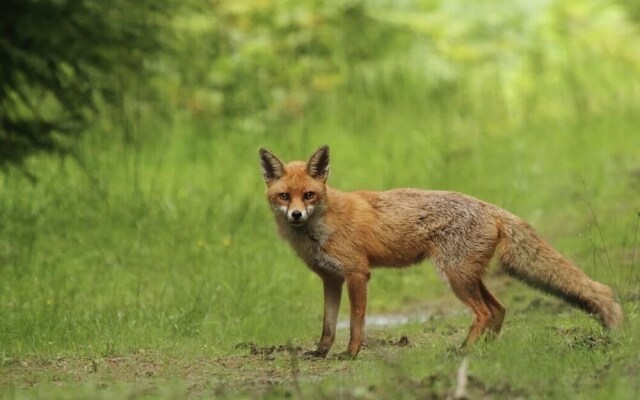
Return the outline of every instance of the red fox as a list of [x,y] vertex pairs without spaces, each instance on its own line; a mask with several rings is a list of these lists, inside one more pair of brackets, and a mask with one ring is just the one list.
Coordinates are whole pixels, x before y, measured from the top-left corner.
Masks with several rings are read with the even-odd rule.
[[322,334],[316,349],[308,356],[325,357],[335,341],[336,325],[343,284],[346,283],[350,306],[350,338],[345,357],[356,358],[364,338],[364,326],[370,268],[378,266],[399,267],[407,266],[429,258],[452,291],[473,313],[473,321],[462,347],[472,345],[487,331],[489,337],[495,337],[500,332],[505,314],[505,307],[487,288],[483,282],[484,272],[495,252],[499,263],[509,274],[595,315],[603,326],[612,329],[622,325],[623,315],[620,305],[615,302],[610,288],[589,278],[586,274],[548,244],[522,219],[496,206],[460,193],[411,189],[397,189],[379,192],[369,191],[342,192],[328,187],[329,165],[329,146],[320,147],[307,162],[295,161],[285,164],[269,150],[259,149],[262,173],[267,186],[267,197],[275,216],[278,231],[310,269],[319,275],[324,285],[324,312]]

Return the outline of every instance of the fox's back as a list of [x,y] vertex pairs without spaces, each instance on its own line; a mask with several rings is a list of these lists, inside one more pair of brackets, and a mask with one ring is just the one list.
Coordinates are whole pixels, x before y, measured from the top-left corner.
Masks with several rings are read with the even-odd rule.
[[475,247],[486,247],[486,242],[497,240],[497,231],[494,215],[499,209],[495,206],[456,192],[409,189],[395,189],[386,191],[361,191],[339,194],[346,197],[345,201],[337,203],[351,203],[353,210],[347,215],[342,215],[334,221],[336,233],[344,229],[351,233],[339,239],[352,241],[354,245],[367,248],[371,265],[402,266],[417,262],[428,256],[437,262],[439,258],[446,257],[451,261],[462,257]]

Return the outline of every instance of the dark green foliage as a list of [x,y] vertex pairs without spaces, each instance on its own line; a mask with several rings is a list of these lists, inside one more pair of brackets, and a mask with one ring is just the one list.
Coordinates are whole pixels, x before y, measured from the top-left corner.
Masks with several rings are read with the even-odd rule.
[[[277,0],[254,3],[250,1],[144,0],[6,0],[0,8],[0,166],[19,165],[31,154],[38,152],[66,152],[89,123],[99,114],[109,130],[127,131],[119,122],[131,120],[131,109],[140,110],[147,103],[139,101],[140,94],[154,93],[151,108],[163,115],[176,115],[180,110],[205,119],[207,126],[219,122],[261,130],[270,123],[294,120],[306,112],[316,99],[349,80],[350,71],[355,67],[405,49],[408,42],[404,30],[372,18],[364,1],[339,2]],[[159,72],[160,79],[153,80],[152,71]]]
[[133,81],[144,78],[151,56],[164,48],[162,29],[173,3],[168,0],[132,1],[117,0],[4,0],[0,7],[0,167],[22,163],[29,154],[40,151],[62,152],[69,149],[70,139],[78,135],[95,114],[100,105],[118,105],[122,95]]

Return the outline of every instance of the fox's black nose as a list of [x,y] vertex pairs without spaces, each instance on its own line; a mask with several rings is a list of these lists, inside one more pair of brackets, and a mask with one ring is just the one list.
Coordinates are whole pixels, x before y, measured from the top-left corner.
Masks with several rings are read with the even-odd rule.
[[301,211],[297,210],[296,210],[291,213],[292,217],[296,220],[300,219],[302,216],[302,215]]

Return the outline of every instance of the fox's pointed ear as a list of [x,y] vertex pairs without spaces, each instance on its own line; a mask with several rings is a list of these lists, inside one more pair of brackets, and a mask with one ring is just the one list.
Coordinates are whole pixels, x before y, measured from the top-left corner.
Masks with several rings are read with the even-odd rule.
[[310,175],[314,178],[325,183],[329,175],[329,148],[326,144],[317,149],[315,153],[311,156],[307,164],[307,170]]
[[270,151],[266,149],[262,148],[259,150],[259,154],[261,162],[261,167],[263,178],[267,184],[279,179],[284,175],[284,165],[281,160]]

